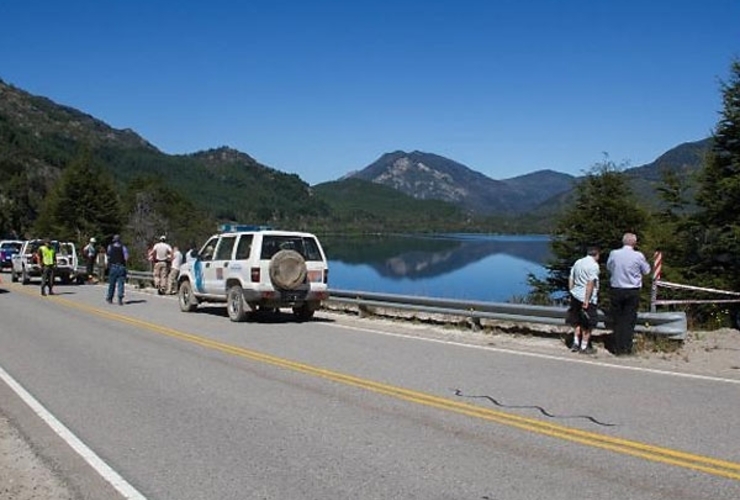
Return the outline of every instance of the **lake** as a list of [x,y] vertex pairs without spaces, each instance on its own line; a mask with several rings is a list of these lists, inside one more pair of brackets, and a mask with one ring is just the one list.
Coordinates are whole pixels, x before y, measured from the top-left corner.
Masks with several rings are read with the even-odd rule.
[[529,273],[541,278],[547,274],[544,266],[551,256],[548,236],[531,235],[440,234],[436,235],[385,235],[356,237],[336,236],[323,236],[322,241],[329,263],[329,284],[331,289],[364,291],[493,302],[508,302],[513,298],[526,296],[529,291],[527,279]]

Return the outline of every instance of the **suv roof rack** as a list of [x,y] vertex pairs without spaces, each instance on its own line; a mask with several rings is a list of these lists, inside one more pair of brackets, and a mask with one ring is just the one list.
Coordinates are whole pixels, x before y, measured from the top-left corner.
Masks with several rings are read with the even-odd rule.
[[273,228],[271,226],[261,225],[234,224],[221,224],[219,227],[219,232],[222,233],[231,232],[254,231],[259,231],[270,230]]

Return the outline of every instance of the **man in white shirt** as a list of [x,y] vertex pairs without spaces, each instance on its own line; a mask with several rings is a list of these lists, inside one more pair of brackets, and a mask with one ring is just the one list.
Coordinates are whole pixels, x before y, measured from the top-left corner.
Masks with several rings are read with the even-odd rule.
[[160,295],[166,294],[168,283],[169,269],[172,258],[172,248],[166,241],[166,236],[162,235],[159,242],[154,245],[152,249],[153,263],[153,273],[154,285]]
[[651,268],[643,253],[635,249],[637,242],[637,236],[633,233],[628,232],[623,235],[622,248],[611,251],[607,262],[607,268],[610,273],[610,281],[611,313],[614,324],[613,355],[632,355],[634,333],[639,305],[643,276],[650,273]]
[[571,300],[569,315],[572,324],[575,328],[575,334],[571,350],[583,354],[593,354],[597,351],[589,344],[592,330],[596,327],[598,321],[597,314],[597,309],[599,285],[599,276],[600,270],[598,262],[600,254],[599,248],[591,246],[587,250],[587,255],[576,261],[571,269],[569,277],[569,289]]

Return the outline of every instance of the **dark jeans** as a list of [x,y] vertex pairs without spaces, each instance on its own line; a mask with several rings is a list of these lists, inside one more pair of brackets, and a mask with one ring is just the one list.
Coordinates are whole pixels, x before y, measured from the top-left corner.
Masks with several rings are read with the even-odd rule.
[[613,324],[613,353],[617,355],[624,354],[632,354],[634,331],[637,318],[637,313],[640,297],[640,288],[611,288],[611,313]]
[[41,273],[41,292],[44,292],[45,287],[49,287],[48,288],[49,293],[52,293],[54,282],[54,266],[43,266]]
[[108,290],[106,300],[112,301],[116,287],[118,288],[118,292],[117,296],[120,302],[123,300],[126,274],[126,266],[115,264],[111,264],[109,269],[108,282]]

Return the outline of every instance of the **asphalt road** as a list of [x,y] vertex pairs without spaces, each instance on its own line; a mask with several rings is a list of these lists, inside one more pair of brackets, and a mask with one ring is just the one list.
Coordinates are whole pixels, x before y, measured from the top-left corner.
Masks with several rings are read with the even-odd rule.
[[740,498],[740,385],[737,381],[673,375],[646,370],[626,370],[563,352],[562,356],[470,345],[409,334],[402,328],[321,313],[310,323],[295,323],[289,314],[237,325],[228,321],[223,307],[204,308],[193,314],[180,313],[174,299],[130,291],[124,307],[104,303],[102,286],[59,286],[55,297],[40,298],[37,286],[6,285],[7,293],[0,294],[0,369],[39,406],[31,407],[6,380],[0,384],[0,410],[31,440],[35,450],[66,479],[80,498],[219,499],[529,499],[533,498],[732,499]]

